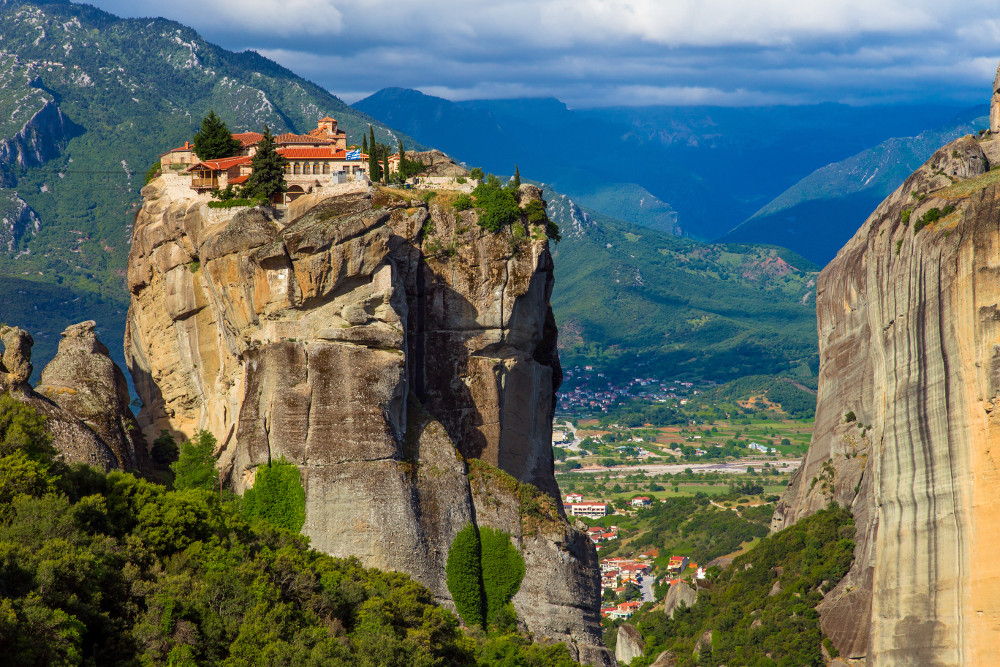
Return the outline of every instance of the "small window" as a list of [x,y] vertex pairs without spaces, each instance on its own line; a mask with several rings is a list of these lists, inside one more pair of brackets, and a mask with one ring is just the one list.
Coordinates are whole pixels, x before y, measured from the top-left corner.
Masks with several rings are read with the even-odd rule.
[[294,165],[294,169],[293,174],[297,175],[301,174],[301,164],[297,162]]
[[328,163],[324,163],[323,168],[323,173],[326,174],[330,174],[330,164]]

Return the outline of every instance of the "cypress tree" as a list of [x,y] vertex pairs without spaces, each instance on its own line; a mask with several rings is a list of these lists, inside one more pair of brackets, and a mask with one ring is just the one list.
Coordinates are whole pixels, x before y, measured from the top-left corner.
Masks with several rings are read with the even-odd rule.
[[230,131],[222,119],[215,114],[214,110],[210,110],[209,114],[203,119],[199,130],[194,136],[193,146],[196,154],[201,160],[209,160],[233,156],[241,150],[241,143],[233,139]]
[[381,171],[378,159],[378,146],[375,140],[373,127],[371,124],[369,127],[369,177],[372,182],[376,182],[381,180]]
[[368,154],[368,141],[367,134],[365,134],[364,136],[363,134],[362,152],[366,154]]
[[519,188],[521,184],[521,179],[518,166],[515,164],[515,170],[513,179],[512,183],[515,190]]
[[274,195],[284,192],[287,188],[284,176],[284,171],[287,160],[276,152],[274,139],[268,127],[265,125],[262,139],[254,156],[251,161],[252,173],[248,178],[243,189],[243,195],[251,198],[260,197],[269,199]]
[[388,148],[383,154],[383,172],[385,181],[388,182],[390,174],[389,159]]

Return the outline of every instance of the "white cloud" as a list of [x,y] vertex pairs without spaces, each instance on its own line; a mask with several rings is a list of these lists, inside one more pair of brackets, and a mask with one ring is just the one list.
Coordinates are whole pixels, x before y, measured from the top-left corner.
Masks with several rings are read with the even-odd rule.
[[229,48],[252,48],[347,98],[387,86],[411,87],[459,100],[476,97],[555,96],[577,106],[609,104],[755,104],[802,101],[927,98],[941,95],[970,98],[976,86],[987,87],[993,75],[1000,37],[1000,19],[984,18],[994,14],[994,0],[968,0],[962,3],[934,0],[578,0],[421,0],[216,0],[206,12],[204,0],[177,0],[169,4],[143,0],[90,0],[111,11],[132,15],[166,13]]

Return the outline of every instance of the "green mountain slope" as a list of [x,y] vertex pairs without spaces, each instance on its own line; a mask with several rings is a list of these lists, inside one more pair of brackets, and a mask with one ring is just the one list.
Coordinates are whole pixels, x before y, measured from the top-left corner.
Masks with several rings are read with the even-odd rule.
[[722,237],[723,241],[747,242],[780,239],[782,244],[821,264],[825,264],[856,231],[875,207],[896,188],[939,147],[961,136],[975,132],[988,125],[988,118],[978,110],[971,110],[943,127],[923,132],[916,136],[889,139],[874,147],[816,170],[785,191],[744,222]]
[[549,215],[560,225],[564,240],[554,248],[556,284],[551,303],[560,329],[560,353],[564,366],[592,364],[614,374],[655,374],[725,380],[745,375],[787,373],[809,376],[817,363],[814,305],[815,265],[783,248],[734,244],[705,244],[582,210],[566,196],[549,192]]
[[[161,19],[122,19],[83,4],[0,2],[0,197],[0,276],[22,276],[70,290],[66,294],[95,294],[123,309],[127,302],[123,278],[131,227],[145,173],[158,155],[192,137],[204,114],[214,107],[234,131],[260,129],[265,123],[280,131],[307,132],[324,114],[337,117],[350,140],[359,139],[371,120],[326,91],[253,52],[233,53],[208,43],[187,26]],[[0,320],[21,324],[6,292],[0,304]],[[395,134],[377,122],[377,136],[385,142]],[[121,351],[116,341],[107,341],[114,352]]]

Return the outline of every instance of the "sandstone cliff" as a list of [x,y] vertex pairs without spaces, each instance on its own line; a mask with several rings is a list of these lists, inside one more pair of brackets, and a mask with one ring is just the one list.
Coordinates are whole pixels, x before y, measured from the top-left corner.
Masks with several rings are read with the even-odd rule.
[[33,341],[31,335],[17,327],[0,327],[3,354],[0,360],[0,393],[8,392],[17,400],[33,407],[45,417],[53,445],[63,460],[72,463],[84,463],[106,471],[114,468],[143,469],[145,462],[145,447],[135,419],[128,406],[128,392],[123,373],[108,356],[107,348],[95,338],[93,321],[70,326],[64,333],[57,357],[42,371],[43,384],[39,386],[40,393],[32,389],[28,383],[33,367],[30,360]]
[[820,604],[823,628],[844,656],[867,656],[869,664],[993,664],[1000,620],[1000,569],[993,554],[1000,523],[990,506],[997,495],[1000,476],[992,448],[1000,434],[1000,197],[1000,170],[1000,138],[989,135],[962,138],[940,149],[876,210],[818,278],[817,305],[821,365],[815,430],[809,453],[777,509],[772,528],[779,529],[835,501],[852,508],[856,521],[856,558],[852,571]]
[[[534,635],[568,642],[582,659],[603,665],[611,659],[600,643],[596,554],[584,535],[568,526],[560,515],[551,454],[551,426],[554,392],[560,381],[555,328],[547,302],[552,288],[552,264],[544,234],[538,225],[493,235],[480,229],[473,211],[456,213],[450,205],[410,200],[405,193],[345,186],[336,196],[303,198],[281,220],[262,210],[219,211],[161,177],[142,190],[146,202],[137,216],[127,275],[132,296],[125,350],[144,407],[138,418],[149,437],[164,428],[184,437],[206,428],[219,438],[219,466],[234,491],[249,487],[257,466],[281,455],[298,464],[306,487],[306,532],[315,547],[337,556],[358,556],[367,565],[409,572],[450,605],[443,569],[450,543],[465,524],[494,525],[510,532],[529,566],[514,605]],[[525,487],[546,493],[556,518],[536,524],[525,520]],[[516,484],[484,483],[472,463],[511,477]],[[519,196],[525,201],[541,198],[538,189],[524,185]]]

